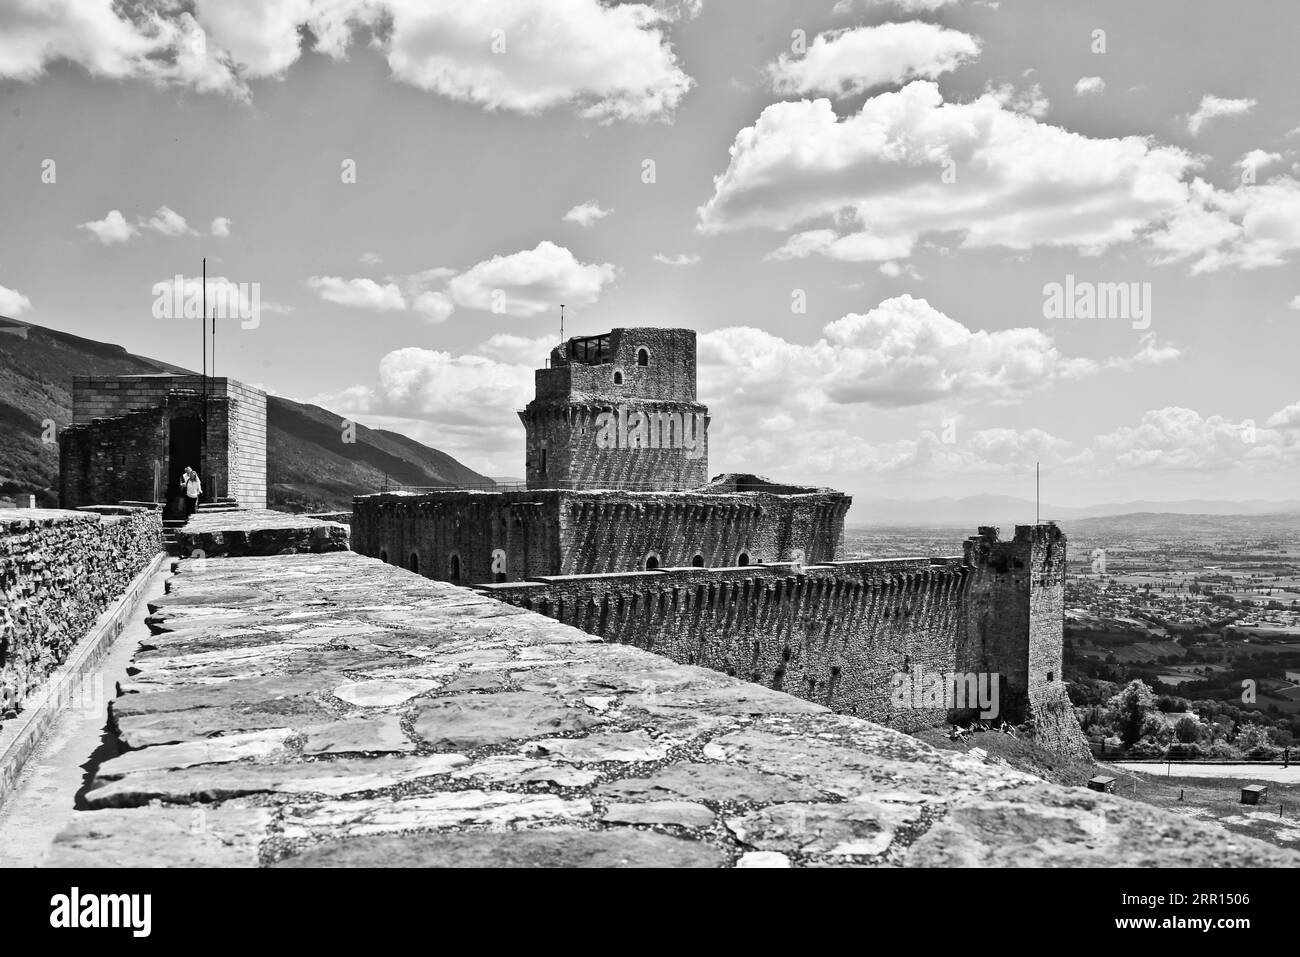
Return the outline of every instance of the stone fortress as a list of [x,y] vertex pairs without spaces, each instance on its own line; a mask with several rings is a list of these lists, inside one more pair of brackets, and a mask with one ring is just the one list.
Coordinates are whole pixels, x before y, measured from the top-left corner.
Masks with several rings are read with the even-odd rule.
[[[1032,720],[1036,738],[1059,753],[1088,754],[1061,679],[1066,537],[1053,523],[1018,526],[1011,541],[1001,541],[996,528],[980,528],[959,557],[843,560],[844,520],[852,499],[839,491],[777,483],[752,475],[726,474],[708,481],[709,410],[696,400],[696,333],[686,329],[620,328],[598,336],[571,338],[554,349],[535,377],[536,397],[519,413],[526,429],[526,491],[401,491],[356,497],[351,548],[437,580],[471,585],[488,595],[606,638],[788,692],[838,711],[907,731],[984,714],[1016,723]],[[978,707],[980,682],[996,684],[994,709]]]
[[[353,551],[345,524],[254,507],[202,509],[179,529],[170,560],[156,501],[101,502],[72,509],[0,509],[0,814],[17,839],[0,843],[0,864],[66,867],[527,866],[1297,866],[1297,854],[1117,795],[1051,784],[978,750],[940,750],[899,730],[945,719],[952,710],[915,692],[926,675],[996,671],[1002,715],[1033,718],[1036,737],[1063,753],[1083,746],[1060,680],[1064,538],[1054,525],[1020,526],[1010,542],[983,528],[957,557],[852,561],[840,559],[847,496],[736,475],[706,482],[707,411],[695,403],[692,334],[632,328],[557,349],[528,410],[530,483],[525,491],[413,493],[357,497]],[[79,470],[87,454],[123,470],[108,437],[129,436],[128,454],[165,474],[174,420],[196,409],[189,381],[88,381],[64,466]],[[211,432],[206,467],[241,473],[259,432],[255,416],[226,415],[227,434]],[[657,355],[682,364],[652,387],[653,367]],[[110,496],[127,487],[107,475],[87,494]],[[74,774],[46,757],[45,740],[73,759]],[[227,410],[248,398],[226,384]]]

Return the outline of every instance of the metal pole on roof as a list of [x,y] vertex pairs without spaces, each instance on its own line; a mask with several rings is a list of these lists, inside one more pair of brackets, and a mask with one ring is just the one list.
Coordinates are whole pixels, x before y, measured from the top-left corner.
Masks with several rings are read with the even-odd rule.
[[560,304],[560,342],[562,345],[565,340],[564,327],[564,312],[565,304]]

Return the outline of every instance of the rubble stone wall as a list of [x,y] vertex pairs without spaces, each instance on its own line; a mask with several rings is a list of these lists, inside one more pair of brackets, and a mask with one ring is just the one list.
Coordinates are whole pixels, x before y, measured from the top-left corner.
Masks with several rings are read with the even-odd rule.
[[117,509],[118,514],[44,509],[38,510],[0,510],[0,694],[0,715],[13,716],[64,660],[101,614],[164,547],[160,512],[140,509]]

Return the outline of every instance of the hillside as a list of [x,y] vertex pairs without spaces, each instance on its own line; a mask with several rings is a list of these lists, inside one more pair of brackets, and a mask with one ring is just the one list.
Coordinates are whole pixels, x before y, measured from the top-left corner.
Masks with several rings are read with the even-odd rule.
[[[319,407],[268,395],[268,505],[289,510],[350,510],[352,495],[381,488],[385,480],[410,485],[490,485],[492,481],[444,453],[394,432],[357,426],[355,444],[340,442],[340,415]],[[42,423],[52,419],[60,429],[71,423],[72,400],[71,389],[73,375],[125,375],[188,371],[127,352],[123,347],[84,338],[36,325],[0,317],[0,496],[29,491],[37,493],[43,505],[57,505],[58,446],[41,442]]]

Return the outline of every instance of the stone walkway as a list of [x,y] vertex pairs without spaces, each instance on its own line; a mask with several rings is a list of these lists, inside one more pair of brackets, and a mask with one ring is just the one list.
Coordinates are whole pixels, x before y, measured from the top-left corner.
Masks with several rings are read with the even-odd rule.
[[599,639],[530,612],[347,552],[183,561],[167,595],[151,604],[154,637],[135,655],[133,680],[110,707],[127,752],[100,764],[82,810],[57,838],[46,863],[67,866],[565,866],[1086,865],[1297,866],[1300,856],[1114,796],[1054,786],[968,755],[937,751],[912,738],[761,687]]

